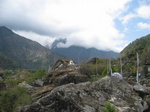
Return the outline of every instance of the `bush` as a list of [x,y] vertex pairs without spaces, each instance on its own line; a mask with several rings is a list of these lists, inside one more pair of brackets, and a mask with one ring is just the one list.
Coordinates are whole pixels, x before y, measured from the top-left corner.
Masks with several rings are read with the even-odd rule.
[[33,74],[26,79],[26,81],[28,84],[32,84],[35,80],[45,78],[47,74],[46,70],[42,69],[38,70]]
[[5,83],[6,83],[8,89],[11,88],[12,88],[18,85],[21,81],[18,79],[17,80],[13,79],[6,79]]
[[31,103],[31,99],[29,94],[26,88],[17,86],[15,87],[10,89],[6,91],[3,91],[0,96],[0,112],[15,112],[19,110],[20,109],[18,108]]
[[103,107],[103,112],[115,112],[115,110],[116,110],[114,106],[112,106],[110,102],[106,102],[105,105],[104,109]]
[[104,64],[96,64],[98,65],[94,64],[83,64],[82,66],[81,64],[80,70],[81,74],[84,74],[90,76],[91,75],[95,75],[100,74],[98,75],[102,74],[103,70],[104,70],[105,66]]

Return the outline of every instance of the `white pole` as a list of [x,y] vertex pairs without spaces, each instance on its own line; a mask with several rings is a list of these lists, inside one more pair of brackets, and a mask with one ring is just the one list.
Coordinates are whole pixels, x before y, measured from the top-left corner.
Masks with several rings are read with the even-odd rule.
[[120,64],[121,70],[120,68],[121,72],[120,70],[122,76],[122,58],[120,54]]
[[110,74],[112,77],[112,69],[111,64],[111,60],[109,60],[109,64]]
[[138,78],[138,74],[139,62],[139,56],[137,52],[137,73],[136,77],[137,83],[139,82]]

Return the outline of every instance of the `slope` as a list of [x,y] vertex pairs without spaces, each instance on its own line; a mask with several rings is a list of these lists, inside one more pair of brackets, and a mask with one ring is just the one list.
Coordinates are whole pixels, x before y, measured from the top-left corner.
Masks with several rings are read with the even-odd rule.
[[125,48],[123,50],[121,53],[121,55],[123,59],[124,68],[126,71],[133,70],[135,67],[136,69],[137,61],[136,63],[137,55],[136,57],[137,52],[139,54],[140,66],[139,70],[143,72],[145,72],[145,70],[144,70],[147,64],[150,64],[150,57],[149,59],[150,55],[150,35],[149,35],[142,37],[136,40],[131,43]]
[[0,51],[1,53],[9,58],[14,61],[21,65],[22,68],[29,69],[35,69],[44,68],[48,68],[49,65],[54,63],[57,59],[61,58],[65,58],[64,57],[55,53],[44,47],[38,43],[34,41],[28,39],[24,37],[18,35],[13,32],[9,29],[3,26],[1,27],[0,28]]
[[112,57],[113,58],[117,58],[117,57],[119,53],[118,53],[111,51],[107,51],[99,50],[95,48],[91,48],[87,49],[83,47],[75,46],[71,46],[67,48],[56,48],[58,47],[52,48],[53,51],[63,55],[67,57],[71,58],[77,62],[81,62],[95,57],[100,58],[106,58],[104,59]]

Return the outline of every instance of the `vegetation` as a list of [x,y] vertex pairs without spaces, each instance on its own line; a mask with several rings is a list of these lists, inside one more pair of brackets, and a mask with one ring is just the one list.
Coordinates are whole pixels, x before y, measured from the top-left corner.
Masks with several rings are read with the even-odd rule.
[[94,75],[102,75],[103,70],[104,70],[107,65],[107,60],[105,59],[101,59],[95,58],[93,61],[93,59],[86,63],[81,65],[80,68],[80,69],[81,74],[84,74],[89,76]]
[[45,78],[47,74],[46,70],[42,69],[40,69],[36,71],[32,70],[26,70],[10,71],[1,71],[4,75],[6,86],[6,90],[1,91],[0,94],[0,112],[16,112],[23,106],[30,104],[32,101],[31,97],[31,93],[27,90],[27,88],[20,86],[17,85],[25,80],[28,84],[32,84],[35,80]]
[[147,74],[143,69],[145,65],[145,64],[149,63],[150,65],[150,59],[149,61],[150,53],[150,35],[147,35],[147,36],[140,38],[129,44],[121,53],[122,60],[123,62],[123,68],[124,72],[127,72],[131,74],[135,74],[135,72],[137,60],[136,61],[137,57],[136,55],[137,53],[139,54],[140,64],[139,71],[144,72],[146,74]]
[[20,109],[18,108],[31,103],[31,99],[30,95],[27,90],[27,89],[23,87],[16,86],[12,88],[10,88],[7,90],[3,91],[0,95],[0,111],[3,112],[16,112],[18,110]]
[[42,79],[46,77],[47,75],[47,74],[46,70],[43,69],[39,69],[41,70],[38,70],[33,74],[29,76],[29,77],[25,79],[26,82],[32,85],[33,82],[38,79]]
[[57,59],[62,58],[64,58],[64,56],[62,56],[51,51],[51,50],[44,47],[38,43],[34,41],[28,39],[18,35],[19,34],[16,34],[9,29],[5,27],[0,27],[0,52],[1,54],[2,52],[3,56],[0,55],[0,69],[15,69],[17,68],[18,70],[18,66],[24,69],[48,69],[49,65],[54,64]]
[[0,54],[0,69],[16,69],[20,68],[20,65],[13,61],[9,58],[5,56],[1,53]]
[[106,107],[103,108],[103,112],[115,112],[115,110],[116,110],[114,106],[112,106],[110,102],[106,102],[104,106]]

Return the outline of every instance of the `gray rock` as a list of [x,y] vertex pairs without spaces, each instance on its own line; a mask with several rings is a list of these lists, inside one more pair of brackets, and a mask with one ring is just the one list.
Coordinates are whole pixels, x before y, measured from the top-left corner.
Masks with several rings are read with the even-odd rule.
[[137,91],[143,92],[147,92],[146,87],[142,86],[140,83],[136,83],[133,87],[134,90]]
[[34,86],[39,87],[43,86],[44,82],[40,79],[38,79],[34,82]]
[[122,79],[119,79],[115,77],[105,77],[95,82],[88,82],[76,84],[72,83],[56,87],[47,95],[43,97],[31,105],[25,107],[19,112],[102,112],[102,108],[104,108],[104,103],[108,101],[112,104],[113,104],[116,109],[116,112],[142,112],[148,108],[147,103],[143,101],[141,97],[139,97],[135,91],[134,91],[132,86]]
[[4,80],[0,75],[0,82],[4,81]]
[[70,83],[76,83],[74,84],[87,81],[88,77],[85,75],[80,74],[78,71],[74,70],[73,71],[67,70],[57,70],[52,72],[48,75],[48,76],[44,81],[44,85],[47,85],[52,84],[56,86],[58,86]]
[[38,88],[32,86],[28,84],[24,81],[23,82],[18,84],[18,85],[26,88],[31,92],[32,92]]

